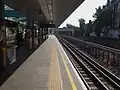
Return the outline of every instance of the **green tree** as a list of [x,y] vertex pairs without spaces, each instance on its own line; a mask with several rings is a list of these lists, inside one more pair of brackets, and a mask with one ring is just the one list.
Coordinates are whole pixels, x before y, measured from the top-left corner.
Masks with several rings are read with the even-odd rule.
[[[92,16],[95,18],[95,31],[97,36],[99,37],[101,32],[102,32],[102,28],[104,27],[108,28],[106,27],[110,26],[112,21],[111,20],[112,15],[111,17],[112,14],[111,9],[104,6],[103,6],[102,10],[101,7],[99,7],[96,9],[96,13]],[[108,29],[107,28],[107,30],[108,30]]]
[[100,5],[99,7],[94,9],[96,9],[96,11],[93,15],[93,18],[97,19],[100,15],[102,13],[102,9]]
[[92,31],[93,33],[92,24],[93,23],[90,19],[89,21],[90,22],[86,24],[85,32],[85,36],[89,36]]
[[85,32],[85,20],[82,18],[78,20],[79,22],[80,32],[80,34],[82,37]]

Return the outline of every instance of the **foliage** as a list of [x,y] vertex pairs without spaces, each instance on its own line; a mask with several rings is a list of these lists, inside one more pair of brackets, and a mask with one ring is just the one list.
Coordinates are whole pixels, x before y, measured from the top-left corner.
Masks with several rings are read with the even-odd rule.
[[92,16],[95,18],[95,31],[97,36],[99,37],[101,32],[102,32],[102,28],[106,27],[106,28],[111,25],[112,20],[111,22],[112,19],[111,16],[112,18],[112,12],[110,8],[107,8],[103,6],[102,10],[101,7],[99,7],[96,9],[96,13]]
[[112,26],[112,12],[111,8],[107,8],[107,6],[101,6],[103,7],[99,6],[100,7],[96,8],[96,12],[93,14],[93,18],[95,18],[94,21],[89,20],[89,23],[85,23],[85,20],[82,18],[81,18],[77,21],[79,21],[79,27],[75,27],[74,25],[68,24],[65,26],[68,28],[74,28],[75,34],[75,35],[80,36],[85,36],[83,35],[88,36],[90,35],[90,33],[94,32],[97,34],[95,35],[99,37],[101,32],[102,32],[102,28],[106,28],[107,32],[109,30],[108,27]]
[[85,32],[85,20],[82,18],[78,20],[79,22],[80,31],[80,35],[83,36]]
[[102,9],[100,5],[99,7],[94,9],[96,9],[96,11],[93,15],[93,18],[97,19],[102,12]]
[[92,24],[93,23],[90,19],[89,21],[90,22],[86,24],[85,29],[85,36],[89,36],[90,34],[93,30],[92,27],[93,29]]

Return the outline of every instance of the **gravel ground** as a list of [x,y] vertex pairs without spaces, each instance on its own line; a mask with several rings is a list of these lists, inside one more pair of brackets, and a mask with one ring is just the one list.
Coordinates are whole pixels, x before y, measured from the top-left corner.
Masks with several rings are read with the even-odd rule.
[[120,67],[115,66],[117,67],[114,66],[114,67],[107,64],[106,63],[104,60],[99,60],[89,54],[85,52],[83,53],[85,53],[92,58],[94,59],[92,60],[94,60],[105,68],[116,76],[120,78]]
[[[120,67],[115,67],[109,66],[103,61],[98,60],[92,56],[85,52],[83,52],[92,58],[98,63],[104,67],[105,68],[116,76],[120,78]],[[65,51],[70,59],[71,60],[73,60],[73,58],[69,52],[67,51],[65,47],[63,47]]]
[[[77,39],[86,40],[84,41],[89,41],[103,45],[115,48],[120,49],[120,40],[116,39],[100,38],[88,37],[77,37]],[[111,66],[107,64],[106,64],[105,60],[97,60],[94,56],[90,56],[89,54],[85,52],[87,54],[91,57],[97,62],[100,64],[104,67],[115,75],[120,78],[120,67],[116,66]],[[79,50],[80,49],[79,46],[75,45],[75,48],[76,46]]]

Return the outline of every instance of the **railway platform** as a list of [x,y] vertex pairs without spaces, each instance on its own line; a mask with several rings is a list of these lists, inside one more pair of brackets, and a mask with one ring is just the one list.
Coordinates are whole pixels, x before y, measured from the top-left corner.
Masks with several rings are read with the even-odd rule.
[[54,35],[50,35],[48,39],[30,56],[6,81],[0,88],[0,90],[87,90],[84,84],[74,68],[74,67],[66,54],[63,48],[57,39]]

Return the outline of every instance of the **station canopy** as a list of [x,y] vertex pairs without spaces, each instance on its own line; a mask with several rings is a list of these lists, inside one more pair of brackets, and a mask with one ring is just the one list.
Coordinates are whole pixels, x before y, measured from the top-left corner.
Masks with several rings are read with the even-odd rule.
[[66,19],[67,19],[70,14],[80,5],[81,5],[84,0],[4,0],[5,4],[10,7],[11,7],[20,12],[24,15],[25,15],[30,18],[34,20],[39,21],[41,23],[46,23],[50,22],[55,23],[55,24],[57,27]]

